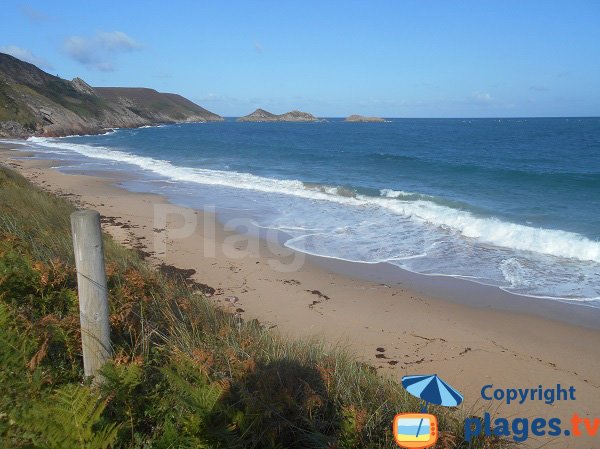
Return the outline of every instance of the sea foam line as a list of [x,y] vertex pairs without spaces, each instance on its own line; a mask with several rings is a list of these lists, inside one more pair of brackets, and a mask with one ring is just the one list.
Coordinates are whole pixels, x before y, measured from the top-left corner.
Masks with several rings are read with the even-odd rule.
[[337,188],[316,189],[307,187],[299,180],[281,180],[262,177],[246,173],[177,166],[166,160],[160,160],[100,146],[70,143],[47,138],[31,137],[28,141],[43,147],[69,150],[87,157],[128,163],[176,181],[219,186],[295,196],[311,200],[324,201],[357,207],[380,207],[396,214],[458,233],[464,237],[495,246],[550,255],[560,257],[600,263],[600,243],[573,232],[532,227],[503,221],[493,217],[478,217],[467,211],[452,208],[421,199],[413,200],[402,200],[403,196],[408,196],[409,192],[382,191],[382,197],[374,197],[361,195],[349,196],[335,194]]

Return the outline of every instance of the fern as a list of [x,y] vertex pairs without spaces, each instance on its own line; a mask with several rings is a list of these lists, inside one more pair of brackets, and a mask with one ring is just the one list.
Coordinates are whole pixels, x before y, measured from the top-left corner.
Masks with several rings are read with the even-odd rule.
[[213,410],[220,398],[224,389],[215,383],[209,383],[205,380],[201,381],[194,379],[195,383],[191,384],[175,371],[170,368],[163,368],[162,371],[169,384],[174,391],[181,402],[184,405],[196,415],[200,419],[207,417]]
[[167,411],[162,427],[163,433],[155,442],[156,448],[212,448],[221,447],[216,441],[226,441],[231,435],[231,428],[224,423],[217,422],[217,408],[225,390],[221,385],[215,382],[210,382],[207,377],[185,363],[180,362],[175,364],[176,370],[169,368],[162,368],[161,372],[168,385],[169,396],[165,398],[164,405]]
[[23,435],[16,423],[24,411],[30,408],[30,403],[41,391],[43,383],[43,375],[40,369],[29,370],[27,366],[31,357],[35,352],[36,344],[27,333],[18,328],[15,316],[7,305],[0,302],[0,446],[5,447],[13,447],[15,442],[20,440]]
[[33,439],[36,447],[52,449],[106,449],[114,446],[119,426],[113,423],[103,425],[101,416],[108,402],[101,399],[96,391],[90,387],[85,386],[67,385],[59,390],[49,398],[52,402],[49,405],[41,401],[28,414],[26,422],[20,424],[35,435]]
[[105,388],[117,397],[130,396],[140,384],[142,380],[142,368],[139,366],[133,363],[121,365],[117,365],[112,362],[109,362],[102,367],[102,374],[105,379]]
[[13,389],[15,382],[22,382],[24,377],[27,377],[27,371],[26,367],[30,356],[34,352],[35,348],[34,342],[29,339],[27,335],[20,332],[16,325],[16,321],[8,306],[0,302],[0,392],[3,398]]

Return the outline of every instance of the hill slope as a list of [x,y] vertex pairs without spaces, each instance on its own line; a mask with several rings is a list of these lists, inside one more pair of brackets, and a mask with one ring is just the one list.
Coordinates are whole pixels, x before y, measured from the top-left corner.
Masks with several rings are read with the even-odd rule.
[[182,121],[215,121],[223,119],[177,94],[163,94],[151,89],[135,88],[93,88],[79,78],[70,81],[49,74],[32,65],[6,54],[0,53],[0,137],[26,137],[32,135],[59,136],[73,134],[98,133],[107,128],[120,127],[136,127],[161,123],[170,123]]
[[218,121],[223,119],[221,117],[199,106],[187,99],[177,94],[165,93],[160,93],[155,90],[147,88],[105,87],[96,87],[94,90],[97,96],[113,104],[117,104],[144,118],[154,122],[185,121]]
[[250,114],[243,117],[238,118],[237,121],[242,122],[312,122],[320,120],[309,113],[296,110],[278,115],[274,114],[259,108]]

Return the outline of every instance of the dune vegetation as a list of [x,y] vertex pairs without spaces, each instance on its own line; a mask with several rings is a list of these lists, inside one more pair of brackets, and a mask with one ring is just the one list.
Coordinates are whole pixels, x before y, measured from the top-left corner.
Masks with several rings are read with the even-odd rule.
[[[246,322],[215,307],[194,284],[156,271],[136,253],[105,237],[106,268],[111,310],[111,335],[114,357],[103,369],[104,382],[98,387],[83,378],[76,284],[69,219],[73,204],[40,190],[13,171],[0,167],[0,447],[18,448],[393,448],[391,421],[397,412],[417,412],[422,405],[394,381],[378,374],[374,368],[356,361],[347,351],[314,341],[284,339],[255,321]],[[510,445],[507,441],[483,436],[469,444],[463,438],[464,411],[432,408],[440,423],[440,438],[437,448],[498,448]]]

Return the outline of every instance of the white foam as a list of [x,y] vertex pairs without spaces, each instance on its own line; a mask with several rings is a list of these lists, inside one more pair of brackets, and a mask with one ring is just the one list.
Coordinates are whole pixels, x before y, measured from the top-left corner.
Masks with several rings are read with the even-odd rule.
[[511,287],[521,287],[528,286],[529,282],[526,278],[523,266],[521,264],[516,258],[510,258],[502,261],[499,267],[503,275],[507,282],[509,282]]
[[47,138],[35,137],[28,139],[31,143],[48,148],[66,149],[88,157],[128,163],[176,181],[180,181],[296,196],[311,200],[332,202],[354,207],[363,207],[383,208],[398,215],[460,234],[464,237],[495,246],[587,261],[600,262],[600,242],[591,240],[579,234],[567,231],[538,228],[507,222],[491,217],[479,217],[469,212],[437,204],[423,199],[411,200],[402,200],[403,196],[415,195],[407,192],[387,190],[382,191],[383,197],[372,197],[361,195],[351,196],[339,195],[336,187],[319,189],[307,187],[299,180],[283,180],[261,177],[246,173],[176,166],[167,160],[161,160],[97,146],[71,143]]
[[381,189],[380,192],[381,196],[388,198],[397,198],[411,196],[416,194],[413,193],[389,189]]

